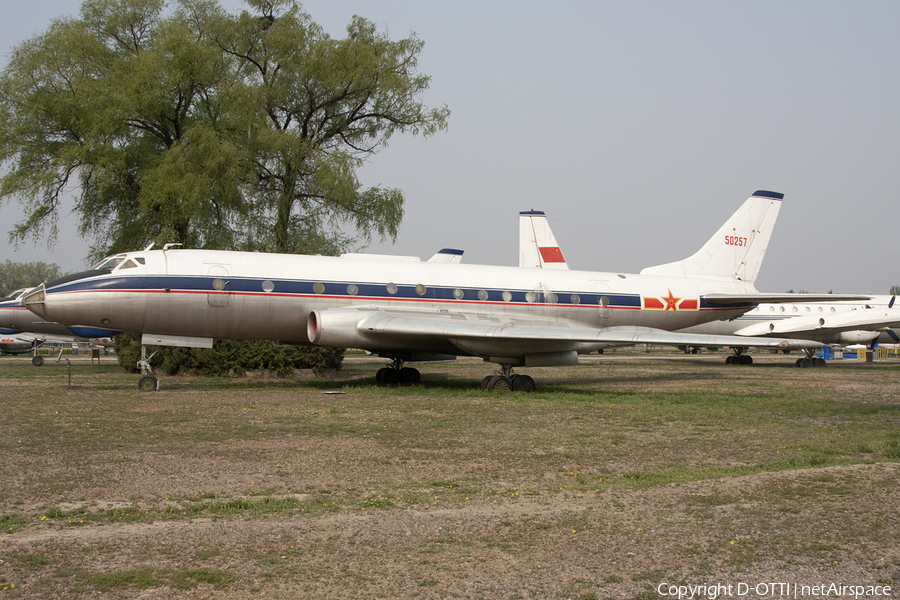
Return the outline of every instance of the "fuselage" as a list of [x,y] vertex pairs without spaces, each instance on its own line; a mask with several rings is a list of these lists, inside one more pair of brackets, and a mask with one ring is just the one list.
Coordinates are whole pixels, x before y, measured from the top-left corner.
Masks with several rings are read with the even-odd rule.
[[[65,324],[79,324],[125,332],[191,336],[219,339],[264,339],[303,344],[309,343],[308,326],[311,311],[341,308],[362,308],[423,313],[455,313],[536,321],[553,321],[594,328],[641,327],[672,331],[707,322],[736,317],[753,308],[753,304],[714,305],[703,300],[704,293],[755,293],[752,284],[724,278],[694,278],[478,265],[432,263],[404,257],[355,256],[329,257],[179,249],[125,253],[103,261],[95,270],[48,283],[41,297],[26,298],[25,304],[45,319]],[[392,340],[372,341],[371,350],[392,346]],[[465,354],[456,348],[441,349]]]

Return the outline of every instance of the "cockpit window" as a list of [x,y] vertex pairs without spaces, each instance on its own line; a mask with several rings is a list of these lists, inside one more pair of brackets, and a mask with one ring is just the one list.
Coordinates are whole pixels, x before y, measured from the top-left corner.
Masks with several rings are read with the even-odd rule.
[[93,268],[95,270],[103,270],[105,269],[110,271],[120,264],[127,257],[124,255],[118,255],[110,257],[104,259]]
[[136,268],[138,265],[133,260],[129,259],[122,263],[119,267],[119,271],[127,269]]
[[22,288],[12,292],[8,295],[2,298],[0,298],[0,302],[8,301],[13,300],[17,298],[23,294],[26,290],[31,288]]

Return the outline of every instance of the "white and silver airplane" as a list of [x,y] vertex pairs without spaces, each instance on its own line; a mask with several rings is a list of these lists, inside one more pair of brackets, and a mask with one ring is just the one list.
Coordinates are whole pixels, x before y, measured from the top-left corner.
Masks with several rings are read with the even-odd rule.
[[[35,314],[24,307],[21,300],[25,293],[35,288],[22,288],[0,299],[0,334],[7,340],[0,347],[0,352],[15,353],[34,352],[32,363],[36,366],[43,366],[44,358],[37,353],[37,349],[46,341],[74,341],[78,338],[93,339],[97,345],[109,346],[110,342],[99,341],[115,333],[107,329],[73,325],[68,327],[55,322],[35,318]],[[3,347],[16,349],[16,352],[9,352]],[[29,345],[23,350],[25,344]]]
[[[822,344],[808,340],[701,335],[677,332],[685,327],[739,316],[761,303],[796,299],[797,294],[760,294],[753,286],[784,195],[760,190],[754,193],[695,255],[681,261],[653,267],[634,274],[426,262],[414,257],[355,255],[328,257],[164,248],[119,254],[104,260],[92,270],[46,283],[25,294],[22,304],[44,319],[142,334],[142,345],[211,346],[213,339],[265,339],[300,344],[361,348],[393,361],[375,376],[380,383],[418,382],[418,370],[402,366],[405,361],[448,360],[460,355],[477,356],[502,368],[482,381],[483,387],[533,391],[536,382],[528,375],[513,375],[512,368],[577,364],[577,355],[612,345],[639,343],[780,348],[819,348]],[[142,359],[141,389],[157,389],[158,382]],[[826,301],[826,296],[800,295],[808,301]]]
[[[866,300],[817,302],[763,303],[739,316],[692,326],[681,330],[686,333],[751,337],[781,337],[819,341],[825,344],[844,345],[862,344],[872,346],[877,343],[899,343],[900,339],[894,329],[900,328],[900,306],[894,309],[895,297],[888,295],[862,296]],[[533,211],[520,212],[520,240],[519,244],[520,266],[526,265],[541,268],[570,269],[544,211]],[[738,364],[752,364],[752,357],[743,354],[743,347],[734,348],[737,354],[728,357],[727,362]],[[825,361],[808,356],[797,360],[797,367],[824,366]]]

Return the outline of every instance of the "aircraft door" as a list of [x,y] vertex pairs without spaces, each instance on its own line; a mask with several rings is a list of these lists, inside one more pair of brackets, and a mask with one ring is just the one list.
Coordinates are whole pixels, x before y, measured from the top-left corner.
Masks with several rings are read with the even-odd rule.
[[207,295],[209,305],[216,308],[222,308],[230,306],[233,292],[229,278],[228,265],[214,265],[209,268],[208,273],[210,278],[211,288]]
[[609,308],[610,302],[610,295],[609,297],[610,288],[609,283],[605,281],[594,281],[594,289],[598,296],[597,300],[598,304],[598,312],[599,316],[604,323],[608,321],[612,314],[612,309]]

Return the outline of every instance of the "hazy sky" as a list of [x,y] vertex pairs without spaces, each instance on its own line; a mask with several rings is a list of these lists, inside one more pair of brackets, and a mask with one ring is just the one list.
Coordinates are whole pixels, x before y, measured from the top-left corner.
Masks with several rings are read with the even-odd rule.
[[[442,247],[463,248],[465,262],[517,265],[518,211],[544,209],[571,265],[579,269],[629,272],[692,255],[755,189],[783,192],[786,198],[756,287],[762,291],[804,290],[883,294],[898,283],[900,164],[900,2],[872,2],[623,2],[423,2],[419,0],[314,0],[302,5],[331,36],[342,37],[353,14],[369,18],[396,40],[415,32],[425,43],[418,68],[433,79],[425,103],[450,107],[449,129],[429,139],[397,137],[360,172],[362,183],[404,189],[407,211],[395,246],[373,243],[367,251],[428,257]],[[6,1],[0,31],[6,64],[9,48],[45,28],[54,17],[78,14],[79,0]],[[28,242],[16,252],[4,242],[0,260],[57,262],[65,271],[85,268],[86,245],[76,239],[73,216],[67,217],[54,252]],[[21,218],[16,204],[0,207],[2,232]],[[229,10],[242,6],[238,0],[219,0]]]

